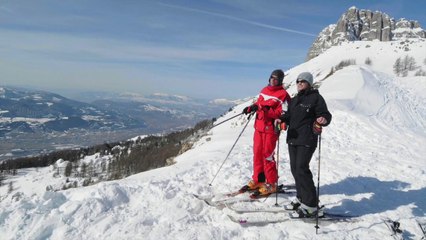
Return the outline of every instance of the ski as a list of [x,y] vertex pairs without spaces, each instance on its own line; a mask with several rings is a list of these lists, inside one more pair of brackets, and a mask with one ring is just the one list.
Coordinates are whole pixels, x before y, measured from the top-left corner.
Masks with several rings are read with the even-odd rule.
[[[226,204],[226,207],[231,210],[238,214],[251,213],[261,212],[268,213],[287,213],[295,211],[286,209],[282,206],[277,206],[279,207],[273,206],[266,207],[262,206],[255,206],[251,205],[251,207],[243,207],[239,206],[236,204]],[[360,216],[343,214],[333,213],[326,213],[329,217],[344,218],[346,217],[353,218],[359,217]],[[324,209],[324,206],[319,207]]]
[[[295,218],[287,214],[283,214],[279,215],[273,214],[275,215],[258,215],[242,217],[236,217],[228,215],[231,221],[238,223],[245,226],[256,225],[264,225],[276,223],[280,223],[290,221],[302,221],[308,223],[316,223],[316,218]],[[353,222],[357,221],[356,216],[345,215],[341,214],[325,213],[323,217],[319,218],[319,221],[323,224],[325,222],[330,224],[337,222]]]
[[214,197],[210,198],[203,198],[196,195],[193,195],[200,200],[204,201],[207,205],[214,207],[220,208],[221,209],[225,208],[227,204],[231,204],[241,202],[251,202],[258,201],[258,199],[253,199],[249,198],[249,195],[243,195],[240,197],[232,197],[224,198],[216,200],[215,199]]
[[403,234],[402,236],[403,231],[400,228],[400,223],[398,221],[394,221],[388,218],[384,219],[383,220],[383,221],[391,232],[392,232],[391,236],[395,237],[393,238],[399,240],[403,240]]
[[[277,188],[277,192],[280,193],[296,193],[295,190],[295,185],[279,185]],[[255,199],[264,197],[268,197],[269,195],[273,194],[275,193],[273,193],[266,195],[261,195],[260,191],[259,190],[255,190],[250,196],[250,198]]]
[[207,204],[211,206],[220,206],[225,204],[226,203],[230,203],[244,201],[248,201],[248,196],[249,195],[245,194],[251,191],[243,188],[239,190],[234,192],[225,193],[221,193],[209,196],[201,196],[194,194],[193,195],[200,200],[204,201]]
[[226,199],[234,197],[244,193],[246,192],[236,191],[235,192],[223,193],[218,194],[209,196],[202,196],[195,194],[192,195],[200,200],[213,200],[219,201],[223,199]]
[[244,226],[255,225],[260,225],[258,226],[270,224],[277,223],[285,222],[291,220],[290,218],[284,218],[286,217],[278,218],[272,218],[274,219],[268,218],[243,218],[235,217],[231,215],[228,215],[229,219],[234,222],[237,223],[238,223]]
[[[324,213],[323,217],[319,217],[319,221],[335,221],[339,222],[340,221],[345,222],[352,221],[350,222],[356,221],[354,220],[360,217],[356,215],[350,215],[342,213],[336,213],[324,212]],[[305,218],[293,217],[290,212],[288,215],[289,215],[291,219],[307,220],[309,221],[316,222],[316,218],[315,217],[309,218]]]
[[[222,208],[226,207],[226,205],[228,205],[239,202],[251,202],[258,201],[258,199],[263,198],[269,197],[271,194],[267,195],[258,196],[255,198],[250,195],[246,194],[251,192],[249,191],[242,191],[241,189],[235,192],[234,192],[218,194],[211,196],[201,196],[194,194],[192,195],[202,201],[211,206]],[[292,192],[289,190],[294,189],[294,185],[279,185],[278,188],[278,193],[280,194],[284,194]]]
[[282,207],[273,207],[275,206],[269,207],[264,207],[256,206],[248,208],[246,207],[239,207],[235,205],[237,204],[226,204],[226,207],[231,210],[239,214],[248,213],[262,212],[273,213],[281,213],[289,211],[287,210],[286,210]]

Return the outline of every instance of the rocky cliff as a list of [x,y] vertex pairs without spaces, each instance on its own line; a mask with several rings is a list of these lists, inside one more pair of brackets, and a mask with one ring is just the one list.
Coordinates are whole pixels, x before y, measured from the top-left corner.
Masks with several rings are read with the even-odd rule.
[[426,32],[417,21],[407,20],[402,18],[397,21],[385,13],[377,11],[374,12],[370,10],[358,9],[356,7],[352,7],[340,17],[337,23],[328,26],[322,30],[312,45],[307,56],[307,60],[314,58],[332,46],[338,45],[342,42],[349,41],[370,41],[374,40],[383,41],[388,41],[397,40],[403,38],[426,38]]

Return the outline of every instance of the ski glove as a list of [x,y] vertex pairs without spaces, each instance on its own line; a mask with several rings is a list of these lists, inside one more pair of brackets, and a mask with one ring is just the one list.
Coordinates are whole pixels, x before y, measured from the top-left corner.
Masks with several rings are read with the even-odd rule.
[[313,133],[317,135],[320,135],[322,132],[322,127],[316,120],[313,124],[313,128],[311,129],[313,129]]
[[286,131],[287,127],[286,123],[284,122],[282,122],[275,125],[275,132],[278,133],[281,131]]
[[247,115],[248,114],[252,112],[256,112],[258,110],[258,106],[255,104],[252,105],[244,108],[243,113]]
[[262,106],[262,109],[268,111],[270,108],[270,106]]

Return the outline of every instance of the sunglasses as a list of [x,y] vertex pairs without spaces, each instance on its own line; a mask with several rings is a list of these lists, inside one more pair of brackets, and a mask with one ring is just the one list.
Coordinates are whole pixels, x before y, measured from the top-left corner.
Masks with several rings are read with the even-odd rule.
[[279,79],[275,76],[271,75],[269,79],[273,79],[277,80]]
[[297,80],[296,82],[297,84],[302,83],[307,83],[307,81],[303,80]]

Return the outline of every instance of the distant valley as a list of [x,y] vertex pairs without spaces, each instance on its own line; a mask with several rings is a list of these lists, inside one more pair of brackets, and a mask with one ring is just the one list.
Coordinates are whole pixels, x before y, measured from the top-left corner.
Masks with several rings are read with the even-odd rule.
[[2,143],[0,147],[0,160],[45,153],[58,149],[82,147],[107,142],[124,140],[137,135],[160,133],[187,128],[202,120],[217,117],[229,110],[236,103],[231,101],[215,101],[192,99],[188,97],[163,94],[155,94],[148,96],[143,96],[136,94],[119,94],[115,95],[101,94],[95,95],[86,92],[84,100],[90,99],[94,100],[89,103],[73,100],[54,93],[11,87],[0,87],[0,139]]

